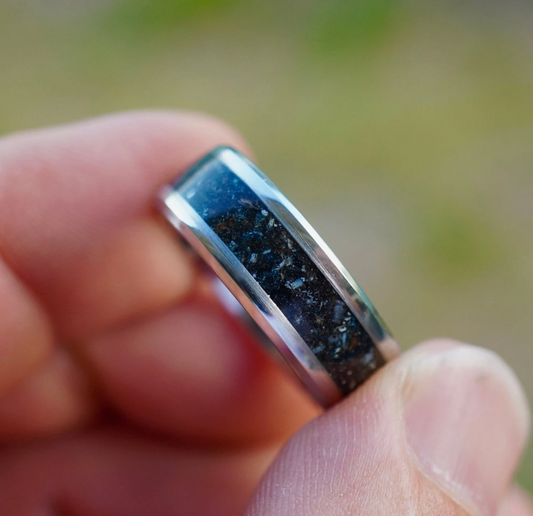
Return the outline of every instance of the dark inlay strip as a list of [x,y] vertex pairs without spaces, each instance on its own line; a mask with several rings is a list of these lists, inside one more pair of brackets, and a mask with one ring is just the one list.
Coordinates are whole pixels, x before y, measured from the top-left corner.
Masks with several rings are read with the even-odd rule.
[[236,256],[283,313],[314,353],[344,394],[351,392],[384,363],[383,357],[355,316],[322,273],[294,239],[254,192],[237,176],[218,160],[213,160],[201,174],[189,174],[178,188],[190,204]]

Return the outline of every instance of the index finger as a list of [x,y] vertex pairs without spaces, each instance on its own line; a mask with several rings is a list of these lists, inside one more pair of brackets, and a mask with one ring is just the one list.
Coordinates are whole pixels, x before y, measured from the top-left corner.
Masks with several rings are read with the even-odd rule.
[[147,112],[116,115],[62,127],[17,135],[4,139],[0,144],[0,255],[37,296],[53,316],[55,328],[63,338],[75,339],[96,333],[150,309],[157,309],[174,300],[190,283],[190,270],[173,240],[157,225],[149,223],[148,218],[156,190],[213,147],[220,144],[232,145],[246,152],[246,146],[236,132],[223,123],[202,115],[164,112]]

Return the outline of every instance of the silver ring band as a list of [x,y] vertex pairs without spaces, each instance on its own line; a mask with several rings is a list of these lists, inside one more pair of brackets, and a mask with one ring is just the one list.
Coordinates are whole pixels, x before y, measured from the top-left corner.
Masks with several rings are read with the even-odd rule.
[[216,274],[290,365],[317,401],[327,408],[354,390],[386,362],[398,355],[399,349],[371,302],[328,247],[304,218],[259,169],[243,155],[228,147],[219,147],[197,163],[176,184],[163,188],[160,194],[160,209],[170,222]]

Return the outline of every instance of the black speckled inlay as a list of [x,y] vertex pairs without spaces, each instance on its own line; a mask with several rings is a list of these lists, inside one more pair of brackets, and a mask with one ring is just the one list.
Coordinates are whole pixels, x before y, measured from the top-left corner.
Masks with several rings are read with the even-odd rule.
[[201,172],[189,174],[178,188],[190,204],[236,256],[283,313],[314,353],[344,394],[351,392],[385,362],[383,358],[365,330],[343,300],[313,262],[289,233],[253,191],[237,176],[215,157],[211,162],[200,168]]

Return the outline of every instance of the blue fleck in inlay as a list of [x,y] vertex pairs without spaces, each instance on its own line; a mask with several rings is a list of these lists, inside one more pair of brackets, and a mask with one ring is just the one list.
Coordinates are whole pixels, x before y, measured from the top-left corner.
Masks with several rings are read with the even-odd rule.
[[193,208],[229,248],[288,319],[331,376],[343,394],[351,392],[384,364],[384,360],[369,336],[350,309],[313,262],[285,228],[260,199],[240,178],[216,158],[193,170],[176,187]]

